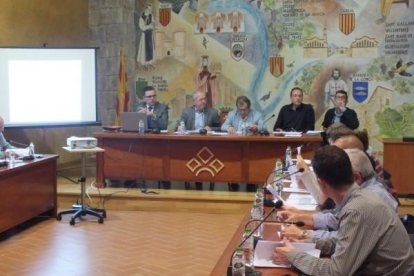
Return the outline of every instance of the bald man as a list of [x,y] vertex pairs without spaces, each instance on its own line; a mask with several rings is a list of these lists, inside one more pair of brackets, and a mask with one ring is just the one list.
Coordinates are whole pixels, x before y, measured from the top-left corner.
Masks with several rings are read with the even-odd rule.
[[9,143],[8,143],[3,134],[4,128],[4,120],[0,115],[0,158],[5,158],[5,150],[13,148],[13,146]]

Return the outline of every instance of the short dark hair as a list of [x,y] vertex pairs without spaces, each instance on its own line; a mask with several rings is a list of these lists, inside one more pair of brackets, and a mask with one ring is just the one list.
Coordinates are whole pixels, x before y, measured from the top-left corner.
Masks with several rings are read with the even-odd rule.
[[348,95],[346,91],[342,90],[337,90],[335,93],[335,97],[337,94],[341,94],[345,95],[346,101],[348,101]]
[[336,190],[340,190],[344,187],[352,185],[354,182],[354,177],[351,163],[349,158],[345,151],[335,146],[326,145],[320,148],[316,151],[312,160],[312,166],[317,177],[322,179],[327,182],[329,186]]
[[293,87],[290,92],[290,97],[291,97],[294,90],[298,90],[301,91],[301,92],[303,96],[303,90],[299,87]]
[[238,98],[237,96],[236,103],[236,107],[242,102],[247,104],[247,106],[250,110],[251,103],[250,99],[246,96],[239,96]]
[[155,88],[152,86],[145,86],[142,91],[143,91],[143,95],[145,96],[145,93],[148,91],[155,91]]

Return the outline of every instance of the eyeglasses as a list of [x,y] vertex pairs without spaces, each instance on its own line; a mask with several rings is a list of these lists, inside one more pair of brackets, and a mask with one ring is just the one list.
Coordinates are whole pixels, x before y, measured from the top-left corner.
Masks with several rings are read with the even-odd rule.
[[156,94],[152,95],[145,96],[145,98],[155,98],[156,96]]

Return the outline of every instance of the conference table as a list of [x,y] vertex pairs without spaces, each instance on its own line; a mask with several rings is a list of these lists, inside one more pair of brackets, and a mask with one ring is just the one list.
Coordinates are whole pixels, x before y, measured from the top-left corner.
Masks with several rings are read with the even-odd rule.
[[[231,261],[232,255],[234,251],[240,243],[242,239],[243,234],[246,223],[250,220],[250,213],[247,213],[245,217],[242,220],[239,226],[220,257],[217,262],[210,275],[226,275],[228,267]],[[282,268],[260,267],[255,267],[255,270],[261,273],[262,276],[266,276],[270,275],[274,276],[285,275],[298,275],[297,272],[290,268]],[[265,222],[263,225],[263,240],[267,240],[276,241],[280,240],[278,234],[278,230],[280,230],[280,224],[272,222]],[[269,221],[271,221],[275,219],[277,212],[276,210],[269,218]],[[266,208],[266,214],[272,210],[270,208]]]
[[253,135],[249,136],[242,136],[218,134],[192,134],[188,135],[171,133],[162,134],[145,134],[103,131],[93,133],[98,141],[98,146],[106,151],[97,154],[96,167],[96,183],[97,187],[103,187],[105,179],[125,179],[164,180],[209,182],[262,184],[273,169],[277,158],[284,158],[285,151],[288,146],[295,147],[302,146],[301,151],[304,158],[311,158],[314,151],[323,143],[320,135],[303,135],[299,137],[290,137],[270,135],[266,136]]
[[0,218],[0,233],[14,227],[39,215],[56,216],[57,206],[57,161],[58,155],[45,155],[40,158],[28,161],[24,161],[16,160],[13,166],[6,166],[0,167],[0,189],[1,193],[0,210],[2,210]]

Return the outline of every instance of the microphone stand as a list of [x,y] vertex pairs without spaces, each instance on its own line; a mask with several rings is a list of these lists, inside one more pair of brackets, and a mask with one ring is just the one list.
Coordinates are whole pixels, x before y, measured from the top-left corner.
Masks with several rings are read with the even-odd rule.
[[[276,208],[272,208],[271,210],[260,222],[241,242],[232,253],[230,258],[230,262],[228,267],[227,270],[227,276],[232,276],[232,259],[236,251],[237,247],[241,247],[259,228],[276,210],[277,212],[277,209]],[[247,276],[251,276],[256,275],[254,276],[261,275],[261,273],[260,272],[256,272],[253,268],[249,267],[244,267],[246,268],[246,272],[245,275]],[[249,223],[248,221],[247,225]]]
[[262,128],[259,132],[259,135],[264,136],[269,136],[269,132],[265,126],[265,125],[271,118],[275,117],[275,114],[273,114],[263,122]]
[[[263,186],[264,192],[266,196],[266,191],[269,192],[267,188],[267,185],[270,185],[286,178],[290,177],[295,174],[304,172],[304,170],[305,169],[301,168],[296,171],[290,174],[283,176],[280,177],[269,182],[266,180],[265,184]],[[272,207],[276,205],[277,203],[278,202],[274,203],[273,200],[267,199],[265,197],[264,202],[264,206],[267,207]],[[279,170],[277,170],[270,172],[272,173]],[[269,175],[267,178],[271,177],[270,176],[270,173]],[[291,164],[290,166],[292,166]]]

